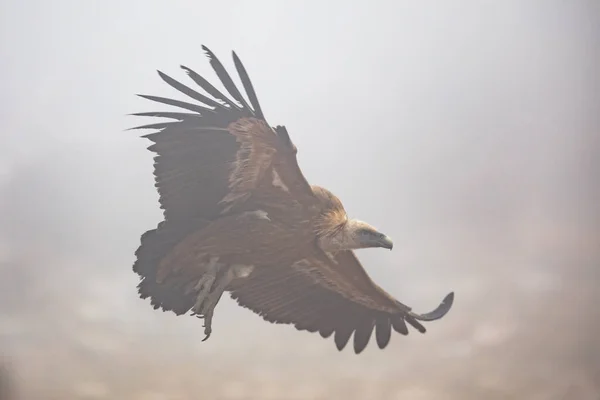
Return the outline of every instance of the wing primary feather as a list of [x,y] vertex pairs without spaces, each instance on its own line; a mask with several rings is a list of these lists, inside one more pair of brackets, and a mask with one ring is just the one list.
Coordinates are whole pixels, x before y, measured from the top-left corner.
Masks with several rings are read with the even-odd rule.
[[354,330],[354,325],[356,321],[354,313],[352,313],[356,311],[353,306],[345,309],[340,310],[336,317],[335,326],[334,341],[338,351],[342,351],[347,344]]
[[377,344],[380,349],[384,349],[389,343],[391,336],[391,325],[389,317],[386,315],[382,315],[377,318],[375,331],[376,333],[376,340]]
[[216,99],[221,101],[233,108],[233,109],[240,110],[242,109],[230,99],[217,89],[209,82],[203,77],[191,69],[183,65],[180,66],[193,81],[205,90],[208,94],[212,96]]
[[177,90],[183,93],[192,98],[212,107],[224,108],[223,105],[208,97],[199,93],[185,85],[167,75],[159,70],[157,71],[162,80]]
[[175,124],[176,124],[180,123],[176,121],[177,122],[170,122],[156,123],[138,126],[126,129],[128,130],[149,129],[164,129]]
[[417,329],[420,333],[426,333],[426,328],[410,315],[406,315],[404,318],[405,321],[410,324],[413,328]]
[[454,297],[454,292],[450,292],[442,301],[437,308],[432,311],[428,313],[420,314],[411,312],[408,314],[414,318],[414,319],[425,322],[438,320],[445,316],[453,305]]
[[354,334],[354,338],[353,342],[355,354],[359,354],[365,349],[369,342],[371,337],[374,326],[374,320],[372,316],[367,313],[364,317],[360,319],[360,322],[356,328]]
[[212,51],[203,45],[202,48],[207,54],[210,61],[209,61],[214,70],[226,89],[232,97],[240,102],[244,108],[246,108],[254,114],[254,112],[250,106],[246,101],[237,88],[235,84],[221,62]]
[[244,89],[248,96],[250,102],[253,108],[256,117],[264,120],[265,119],[255,91],[253,85],[247,72],[243,64],[235,52],[235,51],[232,52],[235,66],[242,82]]
[[332,327],[327,327],[319,330],[319,334],[324,338],[328,338],[334,332],[334,328]]
[[343,327],[338,327],[335,332],[334,339],[335,344],[338,351],[342,351],[345,347],[353,331],[352,330],[349,326],[341,326]]
[[138,96],[149,100],[169,105],[182,108],[200,113],[212,112],[213,110],[209,109],[209,108],[177,100],[157,96],[138,94]]
[[392,317],[391,322],[393,329],[397,332],[401,334],[406,336],[409,332],[404,319],[404,315],[399,314]]
[[158,111],[156,112],[148,112],[132,113],[127,115],[133,116],[137,116],[156,117],[180,120],[180,121],[189,118],[196,118],[200,115],[193,113],[171,112],[162,112]]
[[[212,127],[198,127],[196,128],[188,128],[181,131],[191,132],[189,133],[196,132],[204,132],[208,133],[219,132],[229,132],[226,128]],[[140,137],[150,139],[156,142],[155,137],[162,132],[153,132]],[[146,125],[145,126],[130,128],[127,130],[142,129],[162,129],[159,127],[154,126],[154,127]],[[152,125],[161,125],[159,124],[149,124]],[[175,124],[174,122],[170,124]]]

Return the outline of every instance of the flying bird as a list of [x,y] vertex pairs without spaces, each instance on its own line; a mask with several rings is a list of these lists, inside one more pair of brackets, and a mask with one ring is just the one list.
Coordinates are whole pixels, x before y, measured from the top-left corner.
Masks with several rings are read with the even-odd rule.
[[201,46],[228,96],[190,68],[181,66],[191,81],[187,86],[158,70],[159,76],[170,86],[188,97],[188,101],[148,95],[138,95],[146,99],[179,108],[177,112],[157,111],[131,114],[138,116],[164,118],[168,121],[139,126],[131,129],[154,129],[152,133],[142,136],[154,143],[147,148],[155,153],[154,176],[164,220],[142,235],[133,269],[140,277],[138,292],[142,299],[150,298],[152,307],[180,315],[190,313],[204,319],[205,341],[211,335],[214,310],[225,290],[240,304],[273,323],[293,324],[296,329],[319,333],[324,339],[333,336],[338,351],[344,349],[353,333],[353,345],[356,355],[364,350],[374,331],[378,347],[382,349],[388,345],[392,330],[407,336],[409,325],[424,334],[427,330],[421,322],[439,320],[452,307],[454,292],[449,293],[434,311],[423,314],[415,313],[372,281],[355,255],[354,250],[366,248],[392,249],[393,241],[367,222],[349,218],[340,199],[325,188],[307,183],[297,161],[297,150],[285,126],[272,126],[267,122],[246,69],[236,54],[232,52],[234,64],[248,99],[244,97],[218,58],[207,47]]

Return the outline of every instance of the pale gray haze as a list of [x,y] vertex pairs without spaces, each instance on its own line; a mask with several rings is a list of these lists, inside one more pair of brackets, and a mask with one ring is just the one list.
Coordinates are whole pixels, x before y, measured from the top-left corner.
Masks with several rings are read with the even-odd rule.
[[[435,1],[421,2],[147,1],[2,1],[0,7],[0,315],[1,398],[36,399],[461,399],[541,399],[600,400],[600,131],[600,1]],[[125,114],[159,108],[135,93],[182,97],[157,77],[157,68],[183,82],[191,82],[179,67],[181,63],[217,82],[200,45],[205,44],[232,70],[231,50],[235,50],[246,66],[270,124],[285,124],[299,151],[299,162],[309,182],[327,187],[343,201],[350,215],[368,221],[395,239],[394,251],[364,250],[357,253],[373,280],[420,313],[433,309],[447,292],[456,291],[454,307],[444,319],[428,324],[428,334],[394,335],[384,352],[372,342],[361,355],[337,351],[332,341],[283,325],[271,325],[225,296],[216,309],[212,338],[202,344],[202,321],[154,310],[136,294],[137,276],[130,270],[141,234],[162,220],[152,175],[153,154],[145,149],[151,143],[126,129],[147,121]]]

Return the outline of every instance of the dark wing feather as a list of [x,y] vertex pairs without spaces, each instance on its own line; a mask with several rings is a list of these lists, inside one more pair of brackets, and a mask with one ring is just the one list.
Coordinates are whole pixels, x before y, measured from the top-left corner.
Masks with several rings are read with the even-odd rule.
[[136,116],[143,116],[156,117],[172,119],[181,120],[192,118],[196,118],[200,116],[197,114],[190,113],[172,112],[168,112],[159,111],[155,112],[147,112],[133,113],[129,115]]
[[186,313],[194,304],[196,295],[188,290],[192,277],[183,273],[171,275],[164,283],[157,283],[158,266],[164,255],[168,253],[182,240],[191,233],[207,225],[207,222],[190,220],[186,222],[174,224],[164,221],[158,224],[157,228],[144,233],[141,238],[141,244],[136,251],[136,259],[132,269],[142,278],[138,285],[138,293],[142,299],[150,298],[150,302],[154,309],[160,308],[164,311],[171,311],[178,315]]
[[369,342],[375,325],[376,319],[369,315],[368,311],[365,310],[363,319],[362,317],[358,323],[354,335],[354,350],[356,354],[360,353],[365,349]]
[[383,316],[379,316],[376,321],[376,325],[375,329],[376,333],[376,341],[380,349],[384,349],[388,344],[391,338],[391,324],[390,319]]
[[195,83],[216,99],[220,100],[223,104],[219,105],[222,107],[228,106],[233,109],[240,110],[240,107],[233,102],[217,89],[209,82],[203,77],[191,69],[182,65],[180,66]]
[[185,85],[179,82],[160,71],[158,71],[159,76],[167,83],[174,88],[186,95],[194,99],[211,107],[220,108],[222,105],[214,100],[206,96],[201,94]]
[[[359,262],[352,252],[341,252],[336,257],[337,264],[315,259],[308,264],[271,268],[256,269],[248,278],[234,283],[230,289],[232,297],[242,306],[254,311],[268,321],[275,323],[293,324],[297,329],[312,332],[319,332],[322,337],[327,338],[333,334],[335,346],[340,350],[344,349],[354,333],[354,353],[360,353],[366,348],[374,329],[378,347],[382,349],[386,347],[390,340],[392,328],[402,334],[408,334],[406,323],[418,325],[417,330],[424,333],[424,328],[417,321],[422,320],[423,315],[414,313],[410,308],[394,299],[371,281]],[[436,319],[442,318],[451,308],[454,295],[450,293],[435,312]],[[432,321],[430,314],[425,314],[425,320]]]
[[190,103],[172,99],[157,96],[138,94],[138,96],[149,100],[169,105],[186,109],[192,111],[194,111],[200,114],[206,111],[211,111],[208,108],[198,105]]
[[235,66],[237,70],[245,90],[254,109],[255,114],[257,118],[264,119],[264,116],[256,94],[251,81],[245,68],[241,61],[235,52],[232,52]]
[[[140,94],[145,99],[186,110],[191,112],[173,112],[161,111],[136,113],[137,116],[168,118],[168,122],[156,122],[135,127],[130,129],[154,129],[159,131],[143,136],[154,142],[148,149],[156,153],[154,168],[154,174],[160,202],[166,220],[179,221],[194,219],[213,220],[236,206],[241,210],[253,193],[256,201],[255,207],[263,206],[262,202],[272,199],[272,193],[262,196],[255,192],[262,188],[261,179],[269,179],[270,183],[273,178],[265,173],[270,168],[279,169],[280,179],[293,190],[289,197],[301,192],[311,194],[310,188],[299,169],[295,156],[295,148],[288,137],[279,136],[266,123],[255,92],[249,77],[237,54],[234,58],[236,68],[254,109],[246,102],[222,64],[210,50],[203,46],[208,55],[210,63],[224,87],[234,100],[229,98],[192,69],[182,66],[199,90],[182,83],[160,71],[158,73],[162,80],[182,94],[187,96],[188,102],[164,97]],[[244,182],[243,187],[235,187],[236,182]],[[235,132],[236,127],[244,132]],[[240,173],[240,164],[244,170]]]
[[226,70],[222,64],[212,51],[207,48],[206,46],[202,46],[203,50],[207,53],[211,65],[226,89],[234,99],[241,103],[244,108],[252,110],[250,106],[243,97],[237,88],[235,84]]

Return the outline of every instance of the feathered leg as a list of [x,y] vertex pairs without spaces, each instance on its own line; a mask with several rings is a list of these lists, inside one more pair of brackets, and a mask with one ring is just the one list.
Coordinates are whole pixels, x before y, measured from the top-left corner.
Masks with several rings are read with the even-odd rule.
[[200,314],[204,319],[205,337],[202,341],[208,340],[212,332],[212,319],[216,305],[217,305],[224,292],[231,282],[236,278],[240,278],[247,277],[252,272],[253,267],[241,265],[233,265],[227,269],[227,271],[218,279],[214,288],[206,297],[200,306],[198,314]]
[[205,273],[202,276],[194,288],[194,290],[199,292],[197,296],[195,304],[192,308],[193,314],[201,314],[202,304],[207,297],[214,282],[217,276],[218,270],[219,270],[218,257],[211,257]]
[[229,267],[228,270],[218,279],[214,288],[206,297],[200,307],[200,311],[198,312],[204,319],[204,328],[205,338],[201,341],[206,341],[210,336],[212,332],[212,321],[214,310],[226,288],[230,284],[234,277],[233,271]]

